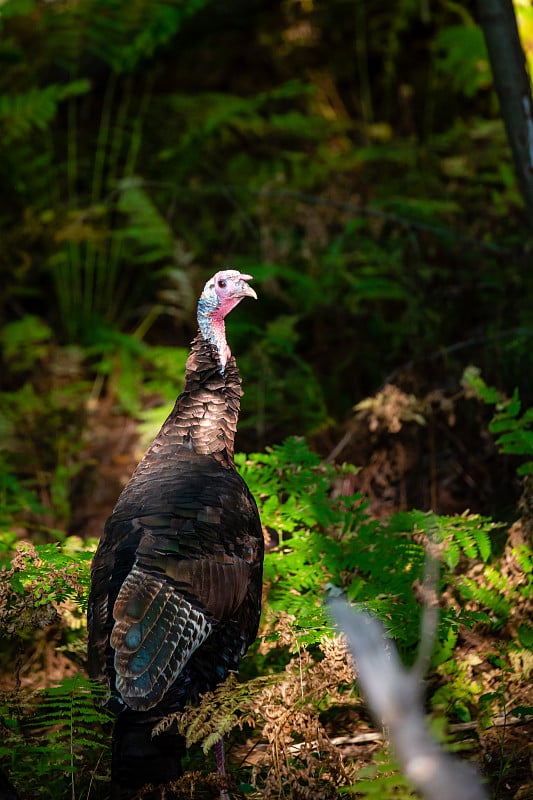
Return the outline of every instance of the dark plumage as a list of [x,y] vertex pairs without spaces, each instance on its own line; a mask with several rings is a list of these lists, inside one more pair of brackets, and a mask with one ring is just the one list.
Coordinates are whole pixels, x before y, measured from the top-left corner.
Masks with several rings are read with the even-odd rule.
[[93,563],[88,615],[90,675],[107,680],[118,715],[113,734],[112,797],[129,798],[146,783],[162,784],[181,775],[180,757],[184,751],[182,739],[172,731],[151,738],[155,722],[197,700],[200,694],[213,689],[238,663],[257,633],[260,611],[263,539],[256,503],[233,464],[234,440],[239,413],[241,392],[239,372],[225,340],[224,318],[245,296],[257,297],[247,282],[252,277],[228,270],[216,274],[206,285],[198,305],[199,333],[193,342],[187,364],[185,386],[172,411],[121,494],[106,526]]

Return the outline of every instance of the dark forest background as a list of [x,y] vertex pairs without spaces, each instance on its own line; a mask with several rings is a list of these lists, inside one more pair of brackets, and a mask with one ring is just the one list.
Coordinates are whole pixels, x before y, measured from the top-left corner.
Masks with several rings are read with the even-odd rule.
[[[384,618],[405,659],[412,662],[419,637],[420,598],[416,596],[426,540],[437,538],[442,550],[442,618],[429,677],[428,704],[439,726],[485,772],[494,798],[519,798],[532,784],[523,725],[531,722],[531,462],[533,451],[533,291],[531,207],[513,155],[476,5],[442,0],[231,0],[0,0],[0,547],[5,571],[1,592],[0,762],[24,798],[105,798],[108,776],[108,733],[102,711],[94,711],[84,671],[85,607],[90,557],[120,490],[181,388],[188,345],[196,331],[195,307],[205,280],[228,266],[253,275],[259,302],[242,304],[228,322],[228,338],[240,368],[245,392],[237,443],[241,468],[260,503],[268,544],[263,634],[243,669],[244,683],[229,687],[215,724],[234,731],[234,796],[330,798],[357,784],[359,795],[412,796],[381,744],[348,745],[349,733],[370,728],[361,700],[354,694],[322,608],[323,589],[334,585]],[[514,4],[526,63],[533,58],[533,9],[525,2]],[[193,756],[185,796],[210,796],[209,765]],[[284,702],[291,711],[287,729],[273,725]],[[305,703],[299,688],[305,674],[309,683]],[[296,756],[290,746],[307,742]]]

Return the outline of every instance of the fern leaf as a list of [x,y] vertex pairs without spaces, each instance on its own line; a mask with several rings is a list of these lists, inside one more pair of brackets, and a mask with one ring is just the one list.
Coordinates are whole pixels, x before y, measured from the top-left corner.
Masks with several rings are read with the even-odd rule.
[[87,19],[90,36],[89,49],[117,72],[131,72],[141,60],[152,56],[156,49],[170,40],[180,28],[184,20],[206,5],[207,0],[189,0],[185,3],[179,0],[142,0],[130,5],[126,5],[108,0],[95,0],[88,4]]
[[129,217],[128,225],[121,231],[120,235],[131,242],[137,247],[140,261],[151,263],[159,260],[172,258],[174,250],[174,238],[171,229],[159,212],[151,199],[136,179],[128,179],[121,182],[118,209]]
[[512,607],[508,599],[502,595],[499,591],[490,586],[479,585],[473,580],[464,575],[459,582],[461,593],[466,599],[472,600],[493,613],[493,623],[496,628],[500,628],[509,617]]
[[34,88],[16,95],[0,95],[0,122],[5,140],[11,141],[25,137],[33,130],[45,130],[54,117],[59,103],[66,98],[86,93],[91,86],[87,80],[78,80],[63,85],[53,84],[43,88]]

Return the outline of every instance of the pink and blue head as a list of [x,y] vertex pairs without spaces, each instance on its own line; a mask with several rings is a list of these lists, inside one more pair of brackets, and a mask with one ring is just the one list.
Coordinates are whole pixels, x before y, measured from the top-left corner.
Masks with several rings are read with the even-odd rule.
[[223,270],[215,274],[206,284],[198,302],[197,319],[202,336],[217,347],[222,374],[231,353],[226,341],[224,317],[245,297],[257,298],[255,291],[246,282],[253,279],[251,275],[243,274],[236,270]]

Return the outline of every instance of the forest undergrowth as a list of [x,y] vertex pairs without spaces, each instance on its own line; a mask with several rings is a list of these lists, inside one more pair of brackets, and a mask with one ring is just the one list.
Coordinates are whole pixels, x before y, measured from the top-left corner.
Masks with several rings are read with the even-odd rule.
[[[237,444],[239,466],[259,504],[267,545],[263,613],[259,637],[234,677],[180,720],[191,747],[176,797],[212,798],[218,787],[211,745],[222,731],[228,737],[231,792],[235,798],[412,797],[382,733],[374,728],[343,647],[324,608],[325,598],[339,594],[381,618],[407,666],[416,658],[423,602],[422,579],[428,543],[439,553],[439,623],[426,682],[426,708],[436,737],[480,768],[494,800],[524,800],[531,796],[533,443],[531,229],[515,175],[475,3],[294,0],[221,3],[202,0],[75,1],[3,0],[0,4],[0,272],[0,769],[0,791],[8,778],[24,800],[103,800],[109,796],[110,722],[86,676],[86,609],[90,563],[106,517],[181,387],[198,292],[208,276],[228,265],[254,275],[259,302],[235,315],[227,331],[245,386]],[[532,60],[533,8],[516,0],[525,55]]]
[[[525,475],[518,519],[512,525],[471,512],[443,516],[430,511],[390,510],[390,497],[378,516],[366,496],[352,488],[361,471],[349,463],[336,464],[320,459],[303,439],[292,438],[263,452],[237,456],[237,465],[259,501],[267,544],[263,617],[259,640],[243,662],[240,679],[233,675],[197,708],[188,709],[179,722],[190,748],[185,775],[174,788],[174,797],[210,797],[217,785],[213,756],[205,757],[221,733],[228,737],[231,789],[235,797],[334,798],[350,789],[361,796],[412,797],[411,790],[399,772],[382,732],[375,729],[357,687],[353,665],[324,608],[326,596],[343,594],[359,608],[364,608],[381,617],[407,665],[416,653],[423,602],[421,582],[428,543],[438,548],[441,572],[438,587],[440,618],[427,684],[428,711],[438,736],[480,768],[496,798],[520,797],[529,785],[527,735],[532,723],[533,612],[531,531],[533,525],[531,479]],[[33,543],[19,530],[2,539],[4,556],[0,624],[10,643],[3,656],[0,684],[2,692],[0,762],[23,798],[106,797],[109,778],[109,715],[95,702],[95,691],[85,674],[86,621],[85,616],[90,562],[96,541],[87,536],[88,528],[59,542]],[[507,401],[485,385],[474,369],[465,378],[464,395],[481,409],[489,400],[499,405],[490,427],[500,435],[499,446],[516,452],[521,430],[529,427],[529,413],[520,416],[517,397]],[[398,404],[387,407],[379,396],[361,406],[358,414],[374,409],[368,436],[382,424],[409,448],[414,429],[427,425],[428,405]],[[136,458],[135,437],[120,440],[111,460],[119,481]],[[43,508],[25,505],[25,496],[11,486],[11,500],[19,502],[19,524],[37,523]],[[530,455],[528,437],[522,439],[523,455]],[[95,481],[109,481],[109,471],[93,477]],[[104,504],[93,519],[110,511]],[[99,473],[97,458],[91,469]]]

